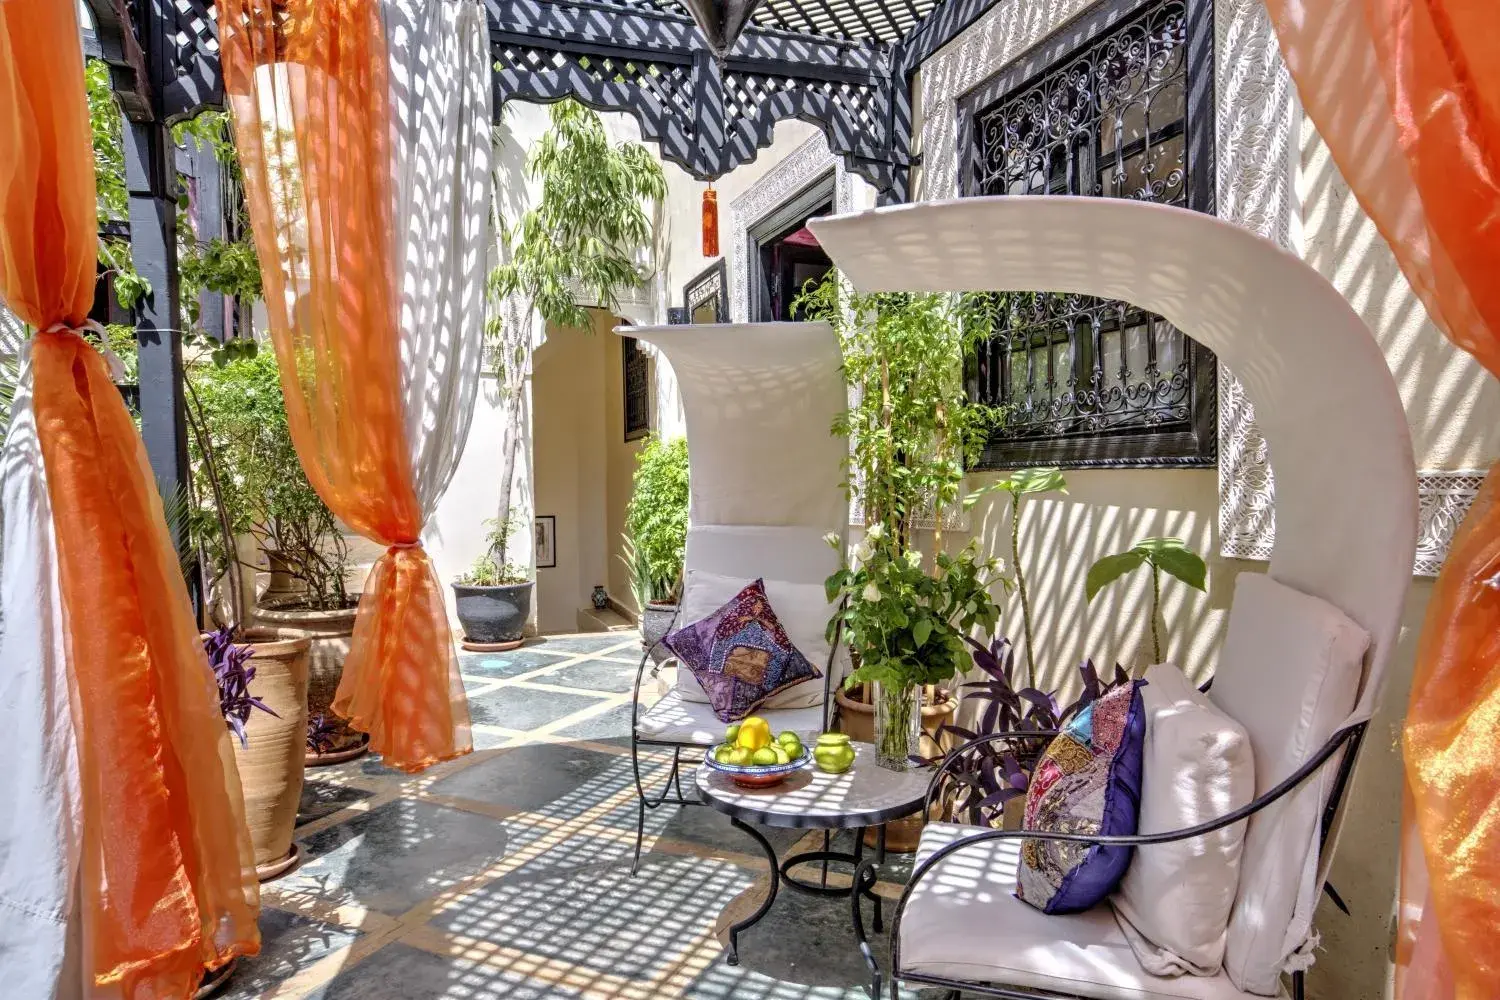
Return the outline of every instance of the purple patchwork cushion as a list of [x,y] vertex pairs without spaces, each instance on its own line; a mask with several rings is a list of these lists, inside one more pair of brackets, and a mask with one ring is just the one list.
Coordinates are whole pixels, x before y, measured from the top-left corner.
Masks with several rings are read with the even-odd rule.
[[[1112,689],[1073,717],[1049,746],[1037,764],[1026,794],[1023,829],[1105,836],[1132,835],[1137,831],[1145,733],[1144,711],[1138,681]],[[1108,897],[1125,873],[1133,853],[1133,847],[1028,839],[1022,841],[1018,874],[1017,897],[1048,914],[1082,912]]]
[[769,603],[762,580],[757,579],[707,618],[674,631],[662,641],[691,672],[704,691],[717,717],[726,723],[743,719],[777,692],[821,674],[792,643]]

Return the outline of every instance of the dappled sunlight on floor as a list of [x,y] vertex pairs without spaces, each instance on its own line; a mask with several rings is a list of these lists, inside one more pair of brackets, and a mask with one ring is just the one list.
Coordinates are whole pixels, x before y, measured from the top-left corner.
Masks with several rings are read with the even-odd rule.
[[[240,963],[223,997],[328,1000],[547,1000],[551,998],[740,1000],[852,1000],[866,993],[845,899],[823,900],[783,891],[768,917],[741,937],[741,967],[725,964],[725,928],[758,905],[769,878],[762,852],[720,814],[704,808],[658,809],[648,814],[641,871],[631,876],[637,809],[629,742],[630,696],[640,647],[636,633],[605,633],[542,639],[510,653],[462,654],[461,664],[475,722],[475,753],[414,776],[388,770],[371,758],[308,771],[297,833],[304,860],[295,871],[263,887],[263,954]],[[643,757],[643,777],[658,783],[667,775],[670,756]],[[783,852],[805,835],[795,831],[765,831]],[[691,789],[692,763],[682,785]]]

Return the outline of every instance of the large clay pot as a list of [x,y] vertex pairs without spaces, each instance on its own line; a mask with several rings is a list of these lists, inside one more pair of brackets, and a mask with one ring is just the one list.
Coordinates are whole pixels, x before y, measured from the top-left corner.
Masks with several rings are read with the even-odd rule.
[[649,602],[641,612],[640,621],[643,648],[650,649],[652,660],[659,665],[672,656],[670,651],[659,642],[668,632],[672,628],[678,612],[678,605],[674,603]]
[[465,644],[486,646],[519,643],[523,640],[525,628],[531,613],[533,582],[529,581],[523,583],[494,586],[478,586],[453,583],[456,613],[464,632]]
[[266,589],[259,597],[259,602],[268,607],[277,607],[289,604],[305,596],[307,589],[306,583],[294,575],[286,561],[276,549],[265,549],[264,553],[266,558],[268,573]]
[[341,678],[355,623],[356,608],[322,611],[290,607],[258,607],[253,615],[257,626],[298,632],[310,639],[308,700],[307,709],[309,723],[316,731],[308,734],[315,738],[321,749],[307,751],[307,765],[317,766],[341,762],[361,755],[367,748],[367,736],[353,729],[332,713],[331,706]]
[[293,836],[303,785],[310,639],[297,631],[257,628],[248,630],[243,639],[254,651],[249,663],[256,670],[248,691],[276,714],[252,710],[245,726],[246,746],[232,738],[258,875],[263,882],[287,871],[296,861]]
[[[924,692],[921,709],[922,755],[929,757],[937,756],[951,748],[951,739],[937,735],[939,728],[952,721],[959,704],[958,698],[948,690],[927,688]],[[874,743],[874,705],[869,701],[867,689],[859,685],[849,691],[840,690],[835,693],[839,711],[839,728],[857,742]],[[916,850],[924,820],[919,814],[886,824],[886,845],[888,850],[903,853]],[[870,828],[865,833],[866,844],[873,847],[877,844],[878,828]]]

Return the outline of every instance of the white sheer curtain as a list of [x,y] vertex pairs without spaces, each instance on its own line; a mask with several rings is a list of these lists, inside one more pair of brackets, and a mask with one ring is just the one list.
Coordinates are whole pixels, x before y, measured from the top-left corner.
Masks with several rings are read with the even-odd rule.
[[384,8],[391,63],[390,87],[394,134],[397,260],[400,268],[400,317],[405,420],[416,492],[425,516],[430,517],[453,476],[469,432],[481,369],[491,193],[491,72],[485,16],[480,0],[386,0]]
[[0,733],[7,734],[8,760],[0,772],[0,965],[5,971],[4,995],[27,999],[75,996],[82,983],[61,982],[77,866],[81,819],[79,774],[71,711],[52,517],[31,401],[29,364],[22,367],[0,462],[0,507],[3,511],[4,572],[0,576],[0,607],[6,627],[0,638]]

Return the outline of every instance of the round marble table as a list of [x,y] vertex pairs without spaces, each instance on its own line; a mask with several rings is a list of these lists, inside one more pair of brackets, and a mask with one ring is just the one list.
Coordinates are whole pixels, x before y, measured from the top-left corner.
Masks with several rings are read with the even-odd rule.
[[[874,930],[881,931],[881,902],[873,891],[874,877],[864,886],[834,887],[827,886],[827,864],[831,861],[849,862],[857,875],[862,859],[864,830],[911,814],[923,808],[930,774],[926,769],[897,772],[878,766],[874,745],[854,742],[857,757],[849,769],[838,775],[822,773],[811,765],[790,775],[782,784],[768,788],[741,788],[726,774],[700,764],[696,776],[696,786],[704,803],[729,816],[732,824],[754,839],[769,858],[772,875],[768,895],[754,914],[730,927],[729,964],[738,965],[737,941],[739,933],[758,922],[772,908],[780,881],[802,891],[825,895],[849,895],[852,899],[855,934],[866,963],[879,973],[864,934],[860,912],[861,895],[874,901]],[[752,824],[783,828],[824,829],[824,849],[790,856],[779,863],[773,845]],[[821,884],[805,882],[789,874],[793,867],[812,862],[823,864]],[[831,830],[854,830],[854,853],[829,850]]]

